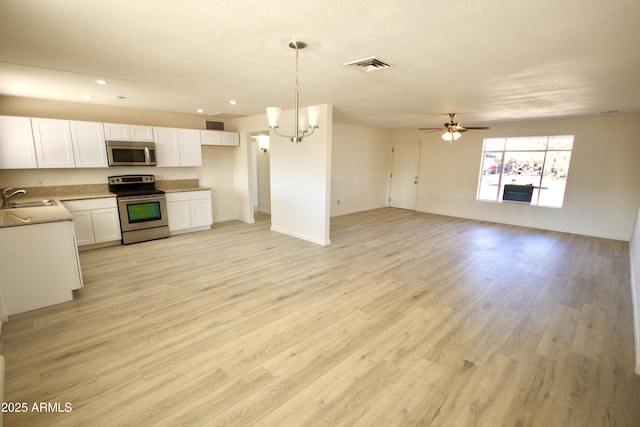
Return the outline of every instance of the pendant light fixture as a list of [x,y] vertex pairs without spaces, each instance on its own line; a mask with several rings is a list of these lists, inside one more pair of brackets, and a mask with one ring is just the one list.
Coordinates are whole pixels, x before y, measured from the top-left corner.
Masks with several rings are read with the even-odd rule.
[[294,134],[293,136],[282,134],[278,131],[280,118],[282,109],[278,107],[270,107],[266,108],[267,117],[269,126],[277,135],[288,138],[295,143],[302,142],[304,137],[312,135],[315,130],[319,127],[317,122],[318,116],[318,110],[316,106],[308,107],[306,112],[300,112],[299,105],[299,85],[298,68],[299,50],[303,49],[308,46],[305,42],[299,41],[292,41],[287,45],[296,51],[296,58],[295,103],[295,113]]

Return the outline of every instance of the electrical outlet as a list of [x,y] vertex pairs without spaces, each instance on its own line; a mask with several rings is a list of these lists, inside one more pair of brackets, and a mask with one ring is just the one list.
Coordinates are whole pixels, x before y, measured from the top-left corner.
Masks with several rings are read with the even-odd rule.
[[44,181],[45,180],[42,179],[38,180],[38,186],[44,186]]

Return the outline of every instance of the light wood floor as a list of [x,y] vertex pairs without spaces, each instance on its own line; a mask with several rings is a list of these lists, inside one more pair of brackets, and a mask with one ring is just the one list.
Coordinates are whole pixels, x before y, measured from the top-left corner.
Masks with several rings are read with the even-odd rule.
[[85,283],[72,302],[12,317],[3,329],[3,351],[7,363],[5,396],[7,402],[70,402],[71,413],[5,413],[5,426],[293,426],[297,425],[384,426],[409,425],[460,426],[640,426],[640,377],[633,375],[634,358],[628,243],[470,221],[393,209],[382,209],[332,219],[331,247],[322,247],[269,231],[268,216],[251,225],[238,222],[216,224],[211,231],[80,253]]

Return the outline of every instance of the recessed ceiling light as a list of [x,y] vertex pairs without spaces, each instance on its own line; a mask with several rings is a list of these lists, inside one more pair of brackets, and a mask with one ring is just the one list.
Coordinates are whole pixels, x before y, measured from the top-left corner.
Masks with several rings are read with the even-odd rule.
[[197,109],[197,113],[202,113],[205,111],[202,109]]
[[230,99],[229,104],[234,105],[238,104],[237,103],[237,101],[235,100],[231,100]]
[[127,99],[123,96],[113,96],[113,99],[118,100]]
[[96,79],[96,83],[100,85],[104,85],[108,84],[108,81],[101,79],[97,80]]
[[92,100],[93,98],[93,96],[89,95],[85,95],[83,98],[86,100]]

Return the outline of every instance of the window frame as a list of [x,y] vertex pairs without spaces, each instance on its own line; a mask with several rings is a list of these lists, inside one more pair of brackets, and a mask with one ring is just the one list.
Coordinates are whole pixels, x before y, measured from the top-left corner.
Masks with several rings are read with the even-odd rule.
[[[555,158],[556,153],[568,153],[568,160],[566,160],[566,167],[564,179],[567,180],[575,141],[575,135],[553,135],[549,136],[501,137],[484,138],[482,147],[476,201],[500,203],[513,203],[546,208],[563,208],[566,191],[566,180],[562,193],[560,204],[540,204],[544,179],[549,173],[545,174],[548,161],[551,157]],[[524,181],[534,181],[526,177],[536,177],[537,183],[533,183],[534,193],[530,202],[507,201],[503,200],[504,187],[507,183],[505,177],[505,160],[509,161],[514,158],[514,153],[533,154],[542,154],[542,160],[539,169],[539,175],[524,175]],[[494,164],[499,173],[495,195],[490,199],[486,194],[487,186],[492,185],[485,180],[485,176],[494,173],[492,168]],[[518,140],[528,144],[529,146],[518,147]],[[487,158],[493,158],[492,165],[486,165]],[[544,139],[544,149],[532,147],[538,144],[541,148]],[[534,167],[534,172],[538,169]],[[490,148],[486,147],[491,144]]]

